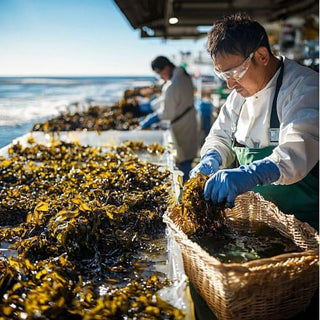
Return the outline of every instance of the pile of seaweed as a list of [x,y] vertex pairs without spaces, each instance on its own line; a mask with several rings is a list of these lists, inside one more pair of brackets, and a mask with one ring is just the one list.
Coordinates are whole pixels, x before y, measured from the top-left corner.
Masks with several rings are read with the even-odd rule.
[[69,143],[55,139],[53,135],[51,138],[50,147],[42,144],[35,144],[35,139],[31,136],[27,140],[28,146],[23,146],[19,141],[13,145],[8,150],[8,154],[10,158],[19,161],[31,160],[39,162],[45,162],[53,160],[58,161],[88,162],[93,161],[97,162],[106,160],[111,152],[121,156],[124,155],[134,156],[134,154],[145,153],[161,156],[166,151],[165,147],[157,143],[145,145],[142,141],[128,141],[124,142],[119,146],[105,146],[98,147],[84,146],[76,142]]
[[0,159],[0,243],[9,245],[14,255],[0,257],[0,319],[183,319],[183,312],[160,299],[156,291],[170,284],[163,274],[145,271],[152,270],[152,259],[145,259],[146,255],[153,256],[162,253],[165,226],[161,218],[172,196],[169,170],[157,165],[139,160],[133,151],[141,148],[150,152],[161,152],[162,148],[155,146],[149,148],[140,143],[131,143],[105,152],[101,149],[54,141],[50,146],[38,145],[31,140],[27,149],[16,143],[8,151],[9,157]]
[[68,112],[58,115],[58,116],[43,122],[34,124],[32,131],[54,132],[65,131],[76,131],[85,130],[92,131],[115,130],[132,130],[139,126],[139,118],[145,115],[145,113],[140,112],[138,106],[134,103],[120,102],[116,105],[111,106],[89,105],[87,111],[78,110],[75,112]]

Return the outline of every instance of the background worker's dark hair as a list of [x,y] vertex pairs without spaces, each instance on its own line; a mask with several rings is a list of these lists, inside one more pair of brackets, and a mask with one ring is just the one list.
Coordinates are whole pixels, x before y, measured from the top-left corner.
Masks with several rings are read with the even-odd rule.
[[173,69],[175,66],[169,59],[164,56],[159,56],[155,58],[151,63],[152,70],[159,69],[157,70],[162,70],[167,66],[171,66]]
[[226,16],[216,22],[208,33],[207,49],[211,57],[215,57],[217,53],[239,55],[239,54],[247,58],[251,52],[255,51],[258,47],[263,46],[267,48],[270,54],[272,54],[267,34],[263,26],[258,22],[253,20],[245,13],[240,12],[229,16]]

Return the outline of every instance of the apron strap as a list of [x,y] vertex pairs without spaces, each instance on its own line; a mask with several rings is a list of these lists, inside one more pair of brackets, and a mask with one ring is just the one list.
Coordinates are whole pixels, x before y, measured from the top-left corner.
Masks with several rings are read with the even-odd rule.
[[174,118],[171,122],[171,124],[173,124],[179,120],[192,109],[193,109],[193,106],[189,106],[185,111],[178,116]]
[[281,56],[280,61],[280,72],[278,77],[277,80],[274,98],[273,99],[271,115],[270,122],[270,128],[279,128],[280,126],[279,117],[278,119],[277,110],[277,100],[280,89],[283,81],[284,67],[283,59]]

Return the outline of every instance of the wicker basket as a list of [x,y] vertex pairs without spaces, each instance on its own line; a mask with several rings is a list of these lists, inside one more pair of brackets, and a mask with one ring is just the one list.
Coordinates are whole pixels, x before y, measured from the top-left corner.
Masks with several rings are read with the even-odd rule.
[[262,221],[275,228],[284,235],[290,238],[300,247],[305,250],[301,252],[277,255],[271,258],[260,259],[245,263],[224,264],[208,254],[197,244],[191,241],[183,231],[170,218],[170,208],[165,216],[165,220],[181,248],[186,273],[202,297],[207,303],[210,308],[219,319],[251,319],[255,320],[262,319],[284,319],[292,317],[306,308],[318,286],[318,257],[319,237],[315,229],[305,223],[300,222],[292,215],[285,215],[273,204],[263,199],[259,194],[248,192],[238,197],[236,206],[232,209],[226,209],[227,223],[237,228],[243,228],[237,218],[241,221],[246,220],[246,229],[251,221]]

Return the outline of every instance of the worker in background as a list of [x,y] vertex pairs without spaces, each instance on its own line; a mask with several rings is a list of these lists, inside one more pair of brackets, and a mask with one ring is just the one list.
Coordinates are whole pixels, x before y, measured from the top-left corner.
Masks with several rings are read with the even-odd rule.
[[277,57],[272,54],[265,29],[257,22],[252,20],[245,14],[240,13],[220,19],[215,23],[208,35],[207,48],[212,58],[216,74],[225,81],[232,91],[228,97],[210,131],[202,147],[200,163],[192,170],[190,176],[195,176],[198,171],[210,176],[204,188],[204,198],[216,204],[225,203],[227,207],[232,207],[237,196],[249,190],[257,191],[266,199],[276,204],[280,210],[310,224],[318,230],[319,186],[318,171],[319,149],[319,127],[318,123],[319,93],[319,78],[318,73],[285,57]]
[[192,80],[185,70],[181,67],[177,67],[167,58],[163,56],[158,56],[151,63],[152,68],[165,82],[160,96],[150,102],[152,109],[154,112],[150,114],[140,122],[140,127],[143,129],[149,128],[152,124],[165,120],[170,121],[173,137],[176,143],[177,153],[176,162],[178,167],[184,174],[184,181],[188,179],[192,164],[193,159],[197,156],[198,148],[198,133],[196,115],[196,111],[194,107],[194,90]]

